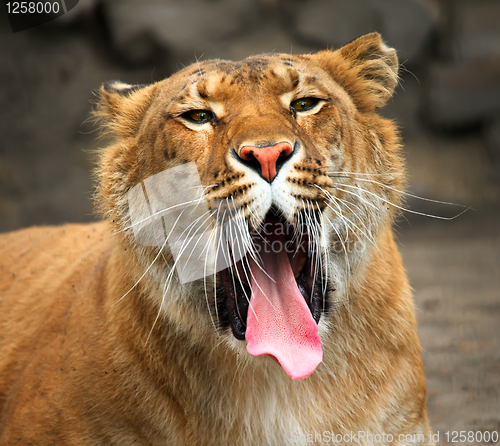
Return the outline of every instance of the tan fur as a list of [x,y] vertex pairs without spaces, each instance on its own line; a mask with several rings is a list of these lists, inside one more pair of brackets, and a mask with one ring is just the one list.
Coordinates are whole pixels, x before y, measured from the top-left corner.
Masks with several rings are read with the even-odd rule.
[[[314,434],[391,434],[395,444],[413,444],[398,440],[400,434],[423,434],[429,445],[429,430],[425,407],[425,383],[411,293],[391,229],[395,205],[399,205],[403,178],[399,139],[393,123],[375,113],[391,96],[397,81],[397,59],[394,51],[384,46],[379,35],[371,33],[338,50],[303,56],[273,54],[253,57],[239,63],[212,61],[195,64],[163,81],[135,90],[121,83],[107,84],[101,91],[99,114],[117,141],[102,151],[98,176],[98,199],[106,221],[98,224],[26,229],[0,237],[0,445],[133,445],[265,445],[310,444]],[[209,186],[207,199],[232,197],[244,210],[251,229],[257,227],[273,203],[292,224],[307,200],[322,210],[325,266],[332,284],[327,296],[332,306],[319,322],[324,353],[322,362],[310,377],[295,382],[270,357],[250,357],[243,341],[236,340],[229,329],[215,329],[208,309],[215,309],[212,277],[206,297],[203,280],[183,285],[174,277],[166,297],[161,294],[173,260],[168,251],[148,270],[159,249],[137,245],[130,228],[127,195],[131,188],[152,175],[193,160],[197,165],[203,185]],[[302,148],[281,170],[270,198],[270,187],[230,155],[242,145],[298,139]],[[294,118],[282,102],[309,96],[325,98],[319,110]],[[184,122],[178,116],[187,110],[217,108],[217,122],[198,127]],[[363,248],[355,252],[331,247],[363,241]],[[335,202],[352,224],[348,231],[335,211]],[[324,194],[324,190],[350,204],[350,208]],[[364,438],[359,444],[373,444]]]

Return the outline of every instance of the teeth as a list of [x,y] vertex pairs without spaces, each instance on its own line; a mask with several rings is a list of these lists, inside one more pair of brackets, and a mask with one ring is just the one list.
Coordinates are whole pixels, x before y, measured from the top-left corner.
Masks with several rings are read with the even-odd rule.
[[305,265],[306,261],[306,257],[304,256],[299,259],[296,265],[296,269],[294,275],[295,279],[296,278],[299,276],[303,269]]

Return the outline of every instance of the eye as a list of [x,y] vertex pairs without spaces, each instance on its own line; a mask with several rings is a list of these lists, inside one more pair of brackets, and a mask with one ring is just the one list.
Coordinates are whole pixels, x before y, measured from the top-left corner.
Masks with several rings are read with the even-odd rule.
[[290,107],[292,111],[296,111],[300,112],[307,111],[311,109],[318,104],[320,100],[316,98],[308,97],[304,98],[301,98],[294,101],[290,104]]
[[206,110],[191,110],[184,113],[180,116],[190,122],[198,124],[203,124],[215,119],[215,115],[212,111]]

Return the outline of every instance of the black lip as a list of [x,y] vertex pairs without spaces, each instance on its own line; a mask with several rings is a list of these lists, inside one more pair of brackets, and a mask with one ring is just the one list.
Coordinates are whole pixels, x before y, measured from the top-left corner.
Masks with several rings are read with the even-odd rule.
[[[251,287],[240,282],[234,274],[232,268],[219,272],[222,286],[220,291],[223,297],[219,302],[219,313],[221,320],[221,328],[231,327],[232,332],[236,339],[241,340],[245,340],[246,324],[251,293]],[[323,276],[321,271],[314,271],[316,262],[314,257],[309,256],[303,269],[296,279],[297,285],[312,314],[313,319],[318,324],[322,314],[327,312],[329,307],[327,296],[323,293],[324,287]],[[276,216],[276,213],[270,212],[268,216]]]
[[224,326],[230,325],[233,335],[239,340],[244,340],[246,331],[246,322],[251,292],[250,287],[240,282],[234,275],[230,267],[220,273],[222,281],[224,297],[221,302],[223,306],[221,314],[225,317],[223,323]]
[[297,285],[307,304],[316,323],[318,324],[321,317],[322,312],[325,308],[323,307],[326,301],[323,297],[322,277],[318,273],[314,277],[313,270],[313,260],[309,257],[302,271],[296,279]]

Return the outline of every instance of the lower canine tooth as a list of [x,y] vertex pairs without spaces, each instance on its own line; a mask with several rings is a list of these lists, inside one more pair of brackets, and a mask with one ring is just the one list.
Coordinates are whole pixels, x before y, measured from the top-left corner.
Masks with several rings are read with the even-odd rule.
[[305,265],[306,261],[306,257],[303,257],[299,259],[296,266],[296,271],[294,275],[295,278],[297,278],[300,274],[302,271]]

